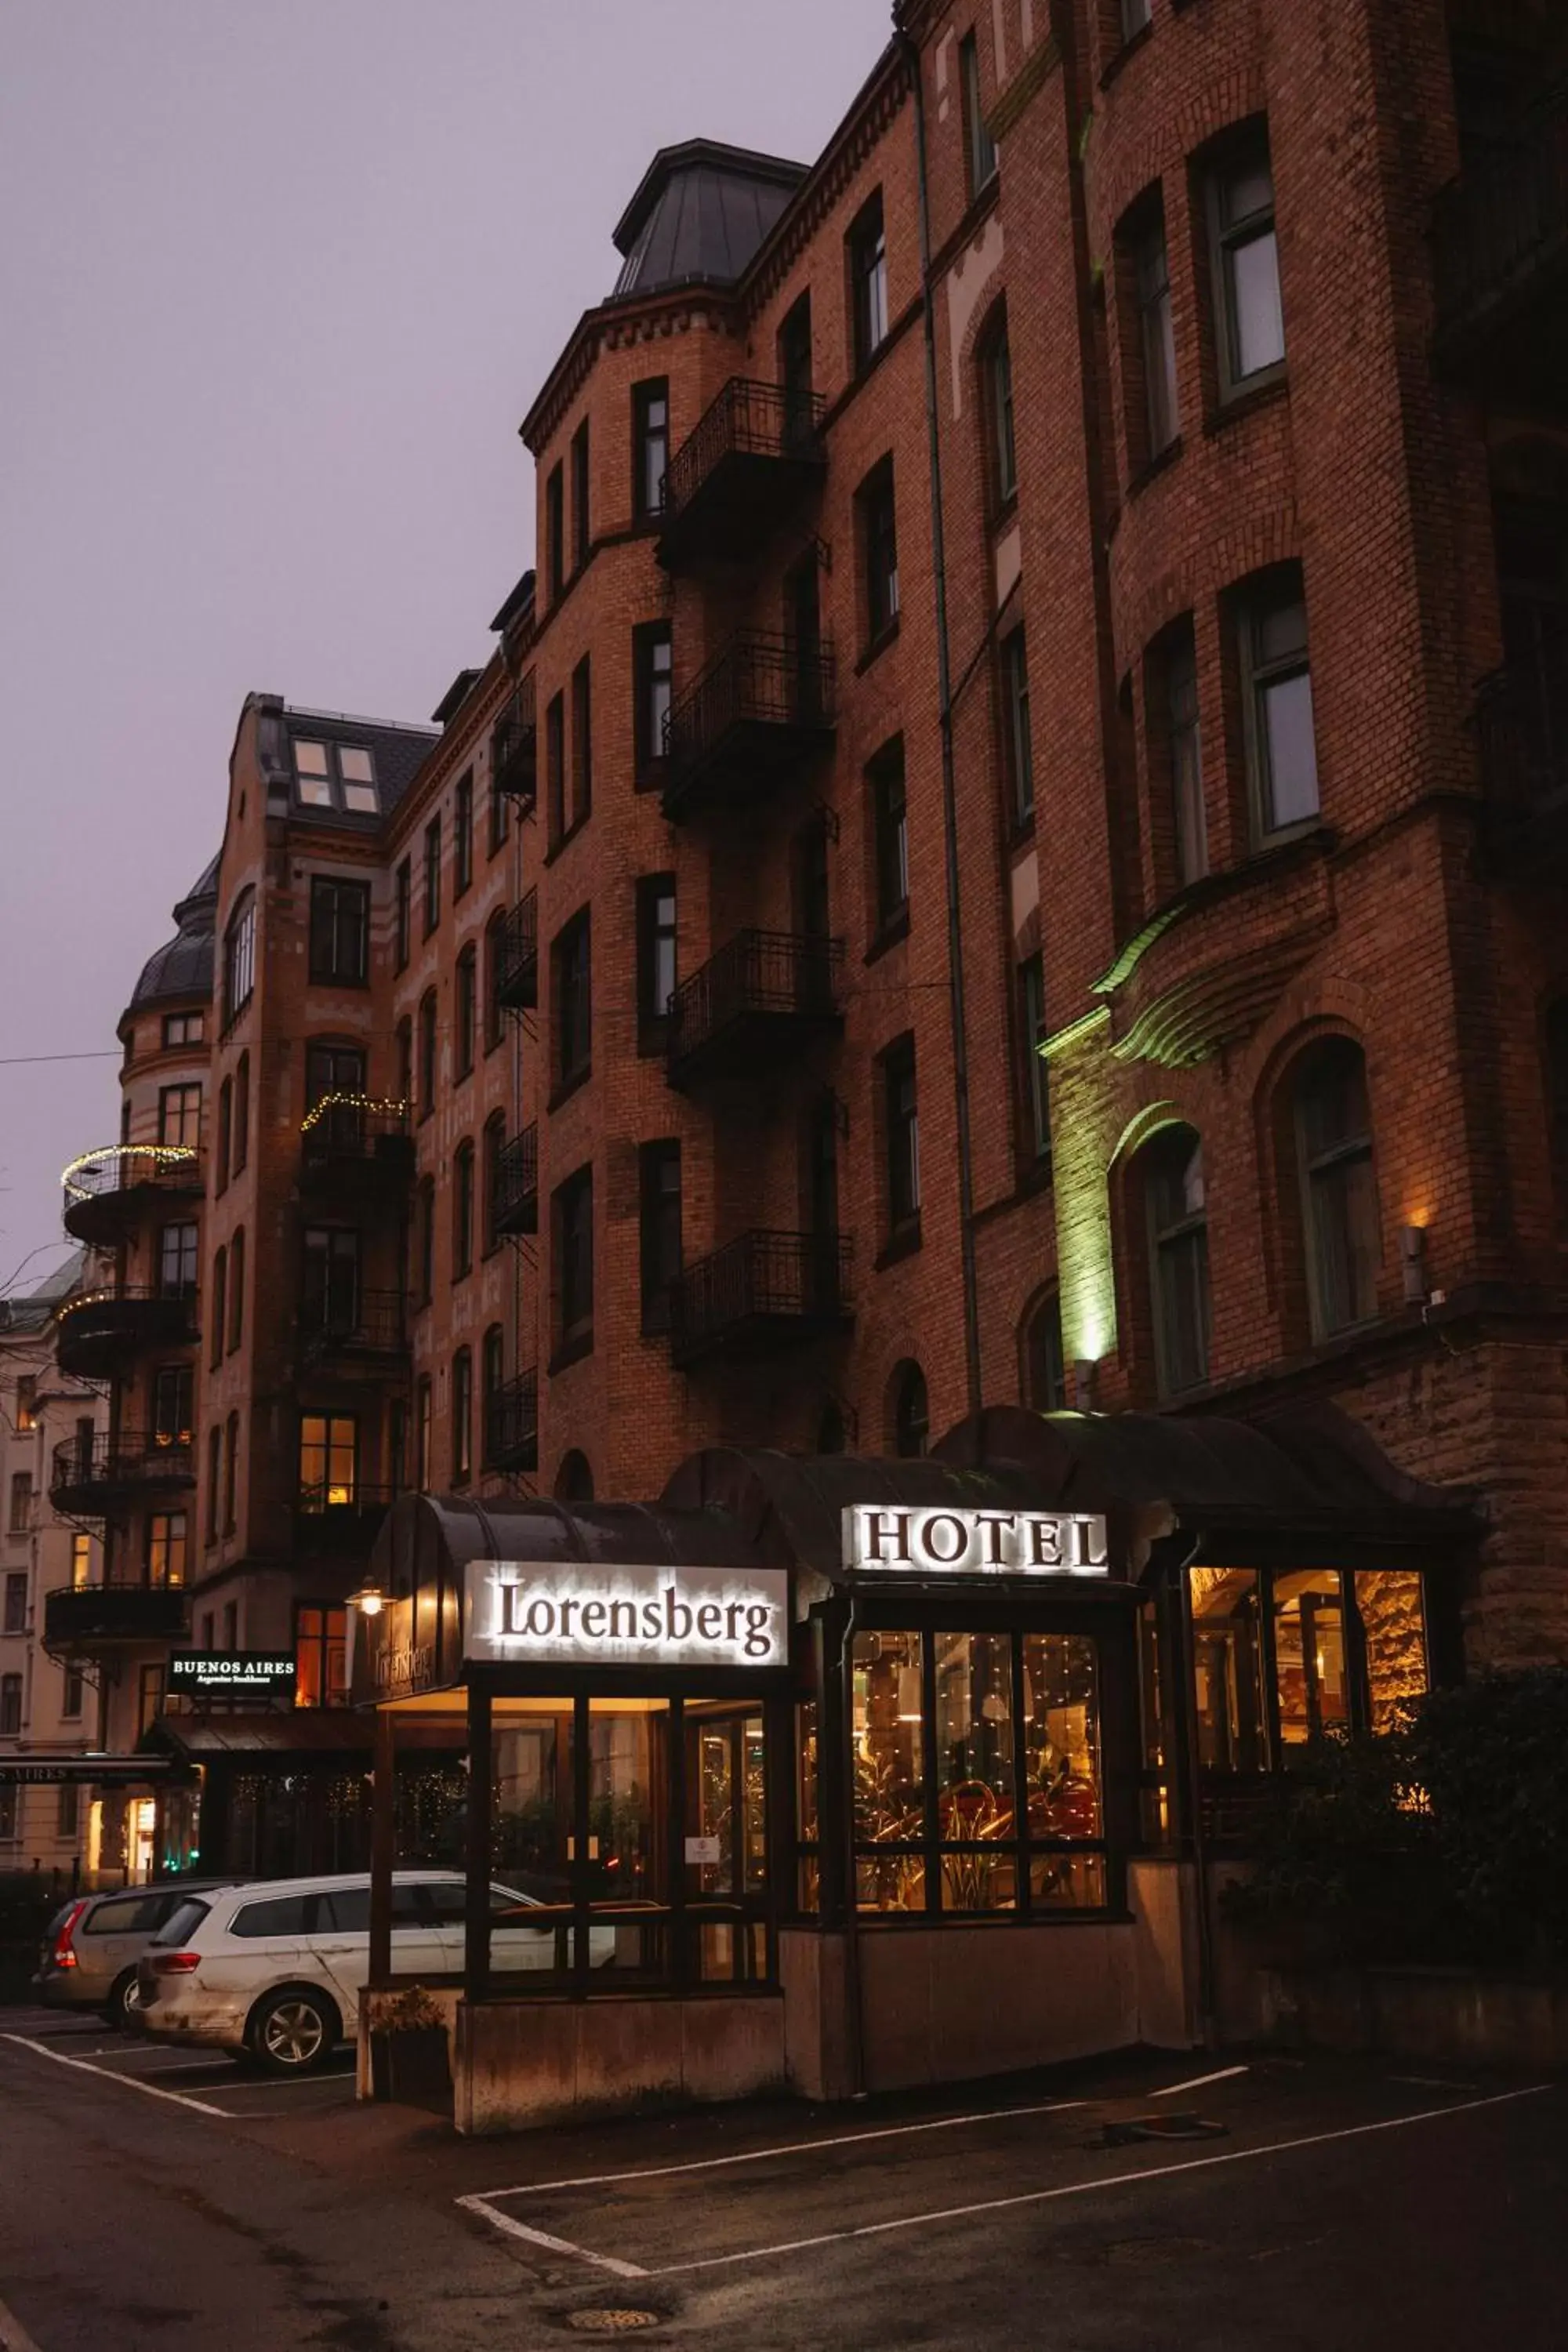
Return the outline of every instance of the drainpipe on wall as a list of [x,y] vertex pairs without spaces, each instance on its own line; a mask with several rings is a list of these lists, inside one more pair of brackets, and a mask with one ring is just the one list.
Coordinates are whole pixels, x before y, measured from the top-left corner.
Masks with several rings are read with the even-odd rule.
[[950,1003],[958,1160],[967,1409],[972,1416],[982,1409],[982,1378],[973,1213],[973,1185],[959,875],[952,683],[945,571],[936,359],[936,327],[931,261],[923,85],[920,49],[910,34],[900,27],[899,37],[911,71],[915,115],[930,504],[937,655],[944,835]]

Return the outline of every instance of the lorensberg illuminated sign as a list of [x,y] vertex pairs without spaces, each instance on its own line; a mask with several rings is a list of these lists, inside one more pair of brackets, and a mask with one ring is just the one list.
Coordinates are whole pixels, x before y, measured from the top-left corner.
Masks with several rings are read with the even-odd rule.
[[846,1507],[843,1515],[843,1560],[850,1572],[933,1573],[1103,1576],[1109,1573],[1107,1530],[1103,1515],[970,1508],[861,1505]]
[[467,1660],[492,1664],[528,1662],[616,1665],[777,1668],[788,1663],[788,1580],[785,1571],[624,1564],[478,1560],[467,1567],[464,1652]]

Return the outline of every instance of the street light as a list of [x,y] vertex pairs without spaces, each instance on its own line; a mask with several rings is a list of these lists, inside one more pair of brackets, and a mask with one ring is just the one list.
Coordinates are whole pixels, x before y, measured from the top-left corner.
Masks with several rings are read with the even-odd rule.
[[367,1576],[363,1584],[350,1598],[350,1605],[358,1609],[364,1617],[373,1618],[381,1613],[384,1606],[385,1595],[373,1578]]

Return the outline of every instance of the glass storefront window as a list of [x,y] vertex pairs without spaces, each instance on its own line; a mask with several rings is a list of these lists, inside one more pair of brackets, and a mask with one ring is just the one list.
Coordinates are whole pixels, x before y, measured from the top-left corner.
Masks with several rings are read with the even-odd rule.
[[[1314,1741],[1360,1726],[1382,1734],[1397,1727],[1404,1706],[1429,1687],[1424,1577],[1415,1570],[1226,1569],[1195,1567],[1189,1571],[1197,1743],[1202,1769],[1215,1776],[1261,1775],[1274,1764],[1291,1765]],[[1353,1591],[1354,1617],[1347,1622],[1347,1603]]]
[[1419,1570],[1358,1571],[1354,1579],[1355,1598],[1363,1633],[1368,1687],[1368,1719],[1373,1732],[1381,1733],[1397,1728],[1404,1705],[1426,1691],[1429,1676],[1423,1580]]
[[923,1638],[919,1633],[863,1633],[855,1636],[854,1677],[854,1797],[855,1835],[858,1844],[920,1840],[924,1836]]
[[1276,1686],[1280,1742],[1287,1754],[1333,1729],[1346,1727],[1349,1718],[1342,1586],[1337,1571],[1301,1571],[1283,1574],[1276,1571],[1271,1578]]
[[570,1897],[567,1846],[571,1800],[573,1719],[570,1706],[558,1711],[521,1715],[498,1711],[493,1730],[494,1806],[491,1833],[492,1860],[499,1877],[541,1901],[559,1903]]
[[941,1898],[943,1910],[1011,1909],[1017,1900],[1014,1854],[989,1850],[1016,1837],[1011,1636],[940,1633],[935,1635],[935,1756],[937,1771],[939,1834],[944,1849],[958,1844],[971,1851],[943,1853]]
[[1189,1575],[1193,1629],[1195,1717],[1200,1765],[1205,1769],[1228,1773],[1262,1771],[1266,1763],[1257,1572],[1251,1570],[1193,1568]]
[[862,1911],[988,1913],[1103,1905],[1109,1900],[1103,1853],[1072,1854],[1069,1844],[1098,1844],[1103,1836],[1097,1649],[1089,1636],[1051,1633],[862,1632],[855,1639],[853,1742],[857,1901]]
[[1027,1633],[1024,1638],[1025,1765],[1028,1794],[1028,1828],[1031,1838],[1092,1839],[1101,1835],[1100,1734],[1095,1643],[1085,1636]]

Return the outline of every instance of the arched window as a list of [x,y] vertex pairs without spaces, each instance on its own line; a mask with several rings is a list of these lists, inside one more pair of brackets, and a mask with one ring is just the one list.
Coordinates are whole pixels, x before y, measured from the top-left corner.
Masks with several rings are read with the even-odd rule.
[[470,1272],[473,1259],[475,1152],[471,1139],[464,1139],[453,1153],[453,1188],[452,1279],[458,1280]]
[[594,1481],[591,1466],[585,1455],[579,1449],[572,1449],[563,1457],[553,1487],[554,1499],[565,1503],[578,1504],[594,1500]]
[[486,1121],[482,1139],[483,1226],[484,1246],[487,1253],[496,1247],[500,1239],[496,1221],[500,1181],[500,1160],[505,1143],[505,1112],[498,1109]]
[[1141,1157],[1156,1379],[1160,1395],[1172,1396],[1203,1384],[1209,1377],[1210,1300],[1205,1187],[1201,1139],[1190,1126],[1173,1125],[1159,1131]]
[[241,898],[231,917],[225,937],[223,1002],[223,1022],[225,1030],[230,1027],[248,1002],[254,989],[256,911],[254,892],[248,889]]
[[472,1370],[470,1351],[466,1348],[458,1350],[453,1359],[451,1376],[451,1474],[454,1485],[466,1483],[472,1473]]
[[1059,1292],[1053,1290],[1037,1301],[1028,1318],[1024,1337],[1024,1361],[1026,1401],[1036,1412],[1047,1412],[1065,1409],[1068,1402],[1065,1362],[1063,1353]]
[[227,1418],[225,1433],[223,1475],[224,1489],[223,1528],[225,1535],[234,1535],[237,1527],[237,1470],[239,1421],[237,1412],[231,1412]]
[[419,1006],[419,1115],[421,1118],[430,1115],[435,1108],[437,1020],[437,992],[432,989],[426,992]]
[[1005,314],[1000,310],[984,335],[980,347],[979,362],[984,394],[983,412],[987,446],[988,480],[992,510],[998,513],[1016,499],[1017,485],[1012,376]]
[[1568,996],[1548,1008],[1545,1024],[1546,1096],[1550,1160],[1559,1236],[1568,1240]]
[[504,1332],[500,1323],[491,1326],[485,1331],[481,1350],[481,1460],[486,1466],[491,1465],[499,1450],[496,1433],[497,1400],[504,1382]]
[[210,1363],[215,1370],[222,1360],[226,1337],[227,1288],[226,1283],[227,1263],[226,1248],[220,1246],[216,1253],[213,1265],[210,1342]]
[[1319,1339],[1374,1318],[1380,1241],[1370,1113],[1363,1054],[1351,1039],[1331,1037],[1309,1050],[1298,1066],[1292,1091],[1312,1333]]
[[500,991],[506,912],[504,908],[496,910],[487,924],[485,936],[484,1017],[484,1045],[487,1053],[500,1043],[504,1027]]
[[219,1092],[216,1144],[216,1161],[215,1189],[220,1195],[229,1181],[232,1128],[233,1086],[231,1078],[226,1077],[222,1082]]
[[246,1240],[244,1229],[240,1227],[233,1235],[230,1246],[229,1287],[229,1327],[226,1346],[230,1352],[237,1349],[242,1340],[245,1300]]
[[248,1052],[241,1054],[236,1071],[233,1126],[232,1171],[236,1176],[243,1171],[247,1162],[250,1096],[250,1067]]
[[457,961],[455,1006],[455,1075],[460,1078],[468,1075],[474,1066],[477,982],[477,950],[471,942],[462,950]]
[[919,1364],[907,1359],[895,1367],[891,1383],[891,1434],[893,1454],[900,1458],[917,1458],[925,1454],[929,1432],[929,1407],[927,1383]]

